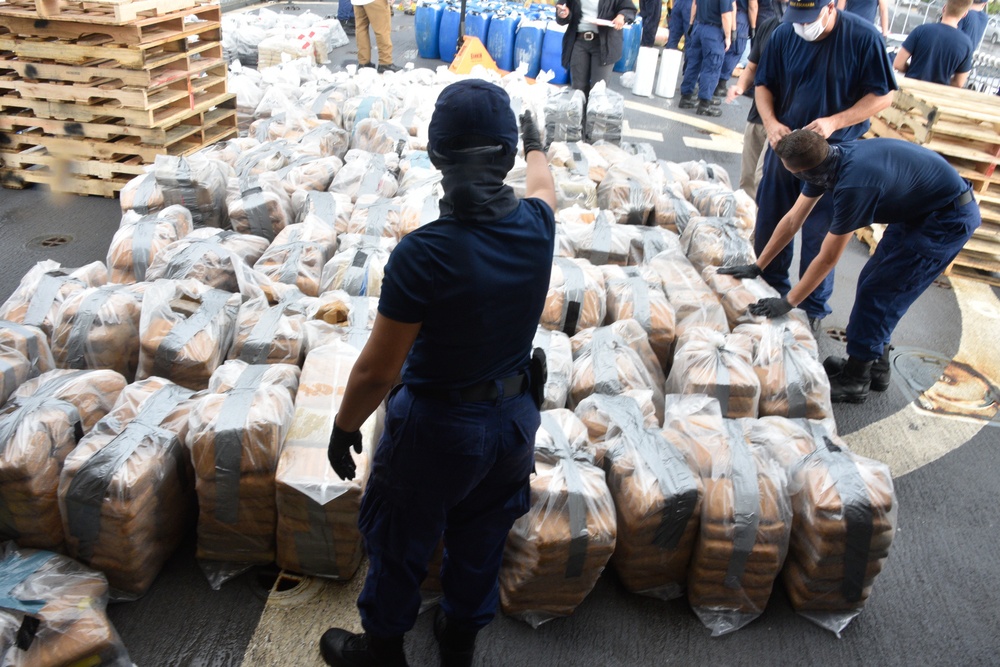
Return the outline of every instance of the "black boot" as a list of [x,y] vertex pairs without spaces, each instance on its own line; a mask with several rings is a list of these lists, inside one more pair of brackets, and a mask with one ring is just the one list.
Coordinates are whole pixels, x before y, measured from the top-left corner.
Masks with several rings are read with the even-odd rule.
[[350,36],[354,36],[356,33],[356,26],[354,17],[350,19],[341,20],[341,24],[344,30],[346,35]]
[[450,626],[447,617],[439,606],[435,612],[434,627],[434,634],[439,644],[441,659],[441,667],[471,667],[473,661],[477,631],[464,631]]
[[389,638],[376,638],[365,633],[355,634],[339,628],[331,628],[324,633],[320,640],[320,651],[325,662],[329,665],[337,667],[407,667],[402,636]]
[[727,86],[728,80],[720,80],[712,96],[719,97],[725,97],[727,93]]
[[720,108],[714,105],[708,100],[700,100],[696,111],[697,115],[713,117],[719,117],[722,113]]
[[853,357],[849,357],[840,372],[830,378],[831,392],[831,402],[836,403],[863,403],[868,397],[870,386],[872,361],[863,361]]
[[880,358],[874,361],[871,368],[871,389],[875,391],[886,391],[889,387],[891,375],[890,358],[890,353],[893,348],[889,345],[886,345]]
[[677,108],[684,109],[691,109],[696,107],[694,95],[682,95],[680,101]]

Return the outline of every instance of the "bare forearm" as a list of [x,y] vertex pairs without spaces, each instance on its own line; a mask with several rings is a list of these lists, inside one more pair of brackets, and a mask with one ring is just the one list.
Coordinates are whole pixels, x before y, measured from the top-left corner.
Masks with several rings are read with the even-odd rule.
[[360,361],[354,366],[349,377],[343,401],[337,414],[335,422],[342,429],[350,432],[359,430],[366,420],[377,408],[393,385],[396,378],[387,380],[378,376],[365,367]]
[[774,97],[770,90],[764,85],[758,85],[755,89],[755,100],[758,112],[764,125],[768,127],[777,121],[774,109]]
[[735,28],[734,12],[728,12],[722,15],[722,27],[724,34],[728,37]]
[[893,93],[891,92],[885,95],[867,94],[853,106],[846,110],[830,117],[838,129],[852,126],[869,119],[881,111],[889,107],[892,103]]
[[766,268],[775,257],[793,240],[801,225],[796,225],[792,219],[791,211],[782,218],[782,219],[776,227],[770,239],[758,258],[756,263],[761,269]]
[[748,3],[748,21],[751,29],[756,29],[757,23],[757,19],[759,8],[759,4],[757,0],[750,0]]
[[741,74],[737,82],[738,94],[742,95],[747,90],[752,86],[756,70],[756,63],[749,62]]
[[537,198],[544,200],[554,211],[556,206],[556,198],[554,181],[548,165],[546,155],[540,151],[530,151],[525,157],[527,165],[526,174],[526,197]]

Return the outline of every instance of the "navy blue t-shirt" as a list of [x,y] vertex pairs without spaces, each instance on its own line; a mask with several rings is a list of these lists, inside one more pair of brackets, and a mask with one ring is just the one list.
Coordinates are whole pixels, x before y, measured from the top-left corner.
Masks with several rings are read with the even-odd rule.
[[[791,23],[783,23],[776,28],[761,56],[754,84],[766,86],[774,97],[775,113],[778,120],[793,130],[802,128],[818,118],[829,116],[848,109],[869,93],[885,95],[897,88],[891,64],[881,37],[874,27],[852,14],[838,11],[836,25],[830,34],[821,40],[810,43],[795,34]],[[870,123],[866,121],[836,131],[829,139],[833,143],[858,138],[868,130]]]
[[456,389],[487,380],[507,377],[527,368],[533,338],[542,313],[550,279],[554,247],[555,223],[553,211],[540,199],[524,199],[512,213],[495,223],[464,223],[452,218],[443,218],[415,230],[400,241],[386,264],[378,311],[387,318],[406,323],[423,323],[402,371],[403,383]]
[[870,24],[874,24],[878,13],[878,0],[846,0],[844,11],[857,15]]
[[901,47],[911,54],[910,63],[906,71],[907,77],[940,84],[949,85],[954,74],[969,72],[972,68],[973,45],[969,39],[962,31],[942,23],[918,25],[907,37]]
[[989,18],[984,10],[974,10],[970,9],[967,14],[959,23],[958,27],[969,37],[974,49],[978,49],[983,39]]
[[[968,189],[968,185],[944,158],[930,150],[903,140],[878,138],[841,144],[842,156],[832,190],[834,213],[829,232],[833,234],[846,234],[876,222],[889,224],[898,223],[918,224],[929,214],[944,207]],[[816,197],[823,193],[823,189],[806,182],[801,193],[808,197]]]
[[696,21],[721,26],[722,22],[721,15],[732,11],[732,0],[706,0],[703,2],[699,1],[696,10]]

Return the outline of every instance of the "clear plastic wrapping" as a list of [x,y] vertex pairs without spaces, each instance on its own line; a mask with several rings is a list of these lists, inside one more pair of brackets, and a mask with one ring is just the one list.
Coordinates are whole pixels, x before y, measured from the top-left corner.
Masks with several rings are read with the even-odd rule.
[[129,284],[145,281],[146,277],[146,270],[157,254],[170,244],[187,235],[193,230],[192,216],[188,209],[179,205],[172,205],[156,213],[144,215],[131,211],[124,213],[119,227],[111,242],[107,256],[110,283]]
[[635,227],[619,224],[608,210],[594,210],[593,221],[588,224],[582,224],[569,222],[565,223],[564,230],[572,243],[576,257],[587,260],[595,266],[612,264],[622,266],[639,263],[640,258],[633,253],[638,250],[637,245],[633,242],[639,237]]
[[334,227],[346,225],[352,214],[354,205],[352,199],[347,195],[328,192],[298,191],[291,196],[296,223],[308,222],[314,218],[320,222]]
[[597,184],[603,181],[610,165],[605,159],[591,144],[582,142],[569,142],[553,141],[549,146],[547,154],[549,163],[555,167],[564,167],[574,174],[589,178],[593,183]]
[[341,108],[342,112],[342,126],[349,132],[353,132],[356,124],[366,119],[383,120],[390,119],[395,110],[395,104],[389,96],[382,96],[368,95],[352,97],[344,101]]
[[385,268],[391,249],[377,239],[370,237],[362,237],[363,240],[352,246],[341,250],[332,257],[323,268],[320,293],[336,289],[342,290],[353,296],[379,296]]
[[120,374],[108,370],[90,371],[52,370],[22,384],[0,411],[0,539],[14,539],[22,546],[61,550],[64,544],[64,533],[57,500],[59,477],[65,459],[85,434],[108,412],[127,383]]
[[335,155],[315,158],[303,158],[301,163],[289,165],[283,169],[282,185],[290,197],[299,191],[326,192],[335,176],[343,166],[343,160]]
[[[223,162],[196,154],[188,157],[158,155],[154,163],[153,175],[163,198],[163,207],[175,204],[183,205],[190,209],[194,226],[226,227],[228,222],[228,212],[226,204],[227,181],[234,175],[233,168]],[[141,204],[142,187],[133,198],[127,198],[124,191],[119,195],[123,210],[133,209],[144,214],[156,211]]]
[[584,117],[585,96],[582,90],[574,89],[569,87],[561,88],[552,87],[545,105],[545,134],[547,142],[576,142],[581,141],[584,122]]
[[588,445],[586,428],[571,411],[560,409],[543,412],[535,443],[535,473],[531,479],[531,509],[515,522],[507,539],[499,579],[501,604],[504,612],[536,627],[553,618],[569,616],[590,592],[615,549],[616,529],[615,507],[602,470],[596,466]]
[[673,350],[676,333],[676,318],[675,313],[663,290],[659,276],[651,267],[631,267],[603,266],[602,270],[604,275],[607,297],[607,320],[611,322],[628,319],[637,321],[649,337],[649,343],[662,369],[669,369],[672,362]]
[[[718,164],[711,163],[707,163],[703,160],[689,161],[681,163],[678,166],[686,172],[690,181],[704,181],[721,184],[727,189],[732,190],[731,181],[727,171]],[[692,193],[687,192],[688,196]]]
[[273,173],[264,173],[243,178],[237,181],[239,196],[228,201],[230,222],[234,231],[244,234],[250,234],[272,241],[277,233],[293,222],[293,212],[290,199],[279,176]]
[[645,166],[655,187],[659,190],[668,190],[678,197],[686,200],[690,178],[686,170],[677,163],[664,160],[657,160],[653,162],[646,161]]
[[351,148],[378,154],[395,153],[400,155],[411,148],[411,137],[407,129],[395,121],[370,118],[366,118],[355,123],[351,139]]
[[587,328],[599,326],[603,323],[606,315],[606,296],[602,271],[586,260],[557,257],[554,261],[541,322],[545,328],[572,335]]
[[51,260],[44,260],[39,262],[23,276],[18,286],[7,300],[0,307],[0,319],[41,328],[47,335],[51,336],[54,318],[65,299],[73,294],[86,288],[104,285],[107,281],[107,270],[102,262],[94,262],[76,269],[63,268],[59,263]]
[[69,555],[105,573],[115,599],[135,599],[147,591],[165,563],[183,540],[193,516],[194,490],[190,459],[184,441],[193,392],[160,378],[151,378],[128,386],[123,390],[113,408],[66,458],[59,484],[59,502]]
[[306,324],[306,346],[309,351],[317,347],[338,341],[344,341],[358,350],[362,350],[370,335],[378,312],[378,299],[374,297],[360,296],[352,296],[341,290],[332,290],[321,295],[311,313],[312,318]]
[[593,208],[597,207],[597,186],[588,176],[574,173],[565,168],[552,168],[551,170],[556,190],[557,208],[561,209],[575,205]]
[[[318,296],[323,267],[336,249],[336,234],[332,219],[335,215],[308,215],[306,220],[283,229],[254,265],[253,269],[275,282],[295,286],[306,296]],[[329,193],[316,193],[324,195]]]
[[651,223],[656,199],[656,192],[642,162],[633,156],[629,159],[612,165],[598,187],[597,191],[599,207],[610,211],[618,222],[623,224],[644,225]]
[[350,150],[345,157],[345,165],[336,175],[329,188],[330,192],[349,195],[353,201],[357,201],[360,196],[370,194],[392,199],[399,187],[394,173],[398,165],[398,157],[394,154],[378,154],[355,150]]
[[741,232],[733,218],[698,217],[690,220],[681,236],[682,247],[689,260],[699,271],[710,265],[719,266],[746,265],[754,263],[757,259],[751,243]]
[[82,290],[66,299],[55,318],[51,346],[53,357],[58,367],[69,369],[110,369],[118,372],[130,380],[134,378],[138,364],[139,348],[139,324],[145,284],[132,286],[110,285]]
[[338,234],[356,234],[377,238],[381,237],[400,238],[399,231],[401,226],[400,215],[401,209],[399,200],[369,194],[359,196],[355,205],[350,219],[345,227],[337,229]]
[[649,264],[659,275],[665,292],[675,311],[676,319],[676,331],[678,337],[691,328],[707,327],[726,334],[729,330],[726,314],[714,292],[707,285],[699,273],[684,255],[678,247],[666,250],[649,260]]
[[312,299],[306,297],[294,287],[277,284],[269,286],[240,305],[233,342],[228,353],[228,359],[238,359],[250,364],[269,364],[284,363],[299,366],[305,354],[305,333],[304,326],[308,312],[313,306]]
[[655,256],[667,250],[680,250],[680,242],[677,233],[664,228],[656,227],[636,227],[636,237],[633,241],[634,250],[633,254],[639,258],[639,263],[648,266]]
[[539,326],[534,337],[532,346],[543,350],[546,356],[547,372],[542,410],[550,410],[565,407],[570,386],[573,366],[572,350],[569,338],[564,332],[551,330]]
[[619,395],[593,394],[585,398],[576,406],[575,413],[588,429],[588,435],[597,465],[604,467],[608,435],[616,429],[620,430],[636,424],[644,428],[655,428],[660,425],[653,400],[653,390],[628,390]]
[[[769,318],[752,315],[747,308],[761,299],[781,297],[779,293],[761,278],[743,279],[720,273],[718,266],[706,266],[702,272],[702,276],[706,283],[719,298],[727,317],[730,327],[735,329],[739,324],[759,324],[769,321]],[[795,309],[778,319],[782,321],[795,321],[808,329],[808,318],[803,310]]]
[[691,328],[678,338],[674,363],[667,381],[667,392],[681,394],[704,394],[714,397],[720,402],[723,415],[730,418],[747,417],[756,417],[761,390],[759,380],[752,366],[753,354],[753,344],[750,338],[742,334],[723,334],[707,328]]
[[620,143],[624,121],[624,97],[615,91],[608,88],[605,81],[601,81],[593,86],[588,97],[586,120],[586,139],[592,143],[599,141],[605,141],[616,144]]
[[147,280],[171,279],[175,280],[196,279],[207,286],[230,292],[240,292],[242,272],[259,259],[269,245],[267,239],[252,235],[209,228],[197,229],[187,236],[171,244],[156,256],[146,272]]
[[6,402],[10,396],[20,385],[44,372],[55,369],[55,364],[47,337],[40,328],[0,319],[0,405]]

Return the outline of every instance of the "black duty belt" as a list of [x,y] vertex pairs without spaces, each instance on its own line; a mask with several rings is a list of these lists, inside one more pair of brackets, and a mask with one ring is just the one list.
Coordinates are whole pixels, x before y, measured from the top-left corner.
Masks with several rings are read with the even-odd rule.
[[971,188],[964,192],[952,202],[951,206],[954,206],[955,208],[959,208],[973,201],[974,197],[973,193]]
[[526,373],[520,373],[503,379],[485,381],[459,389],[451,389],[414,385],[409,385],[409,389],[417,396],[428,397],[447,401],[465,403],[473,402],[494,401],[500,396],[497,386],[498,381],[501,386],[504,398],[519,395],[528,388],[528,377]]

